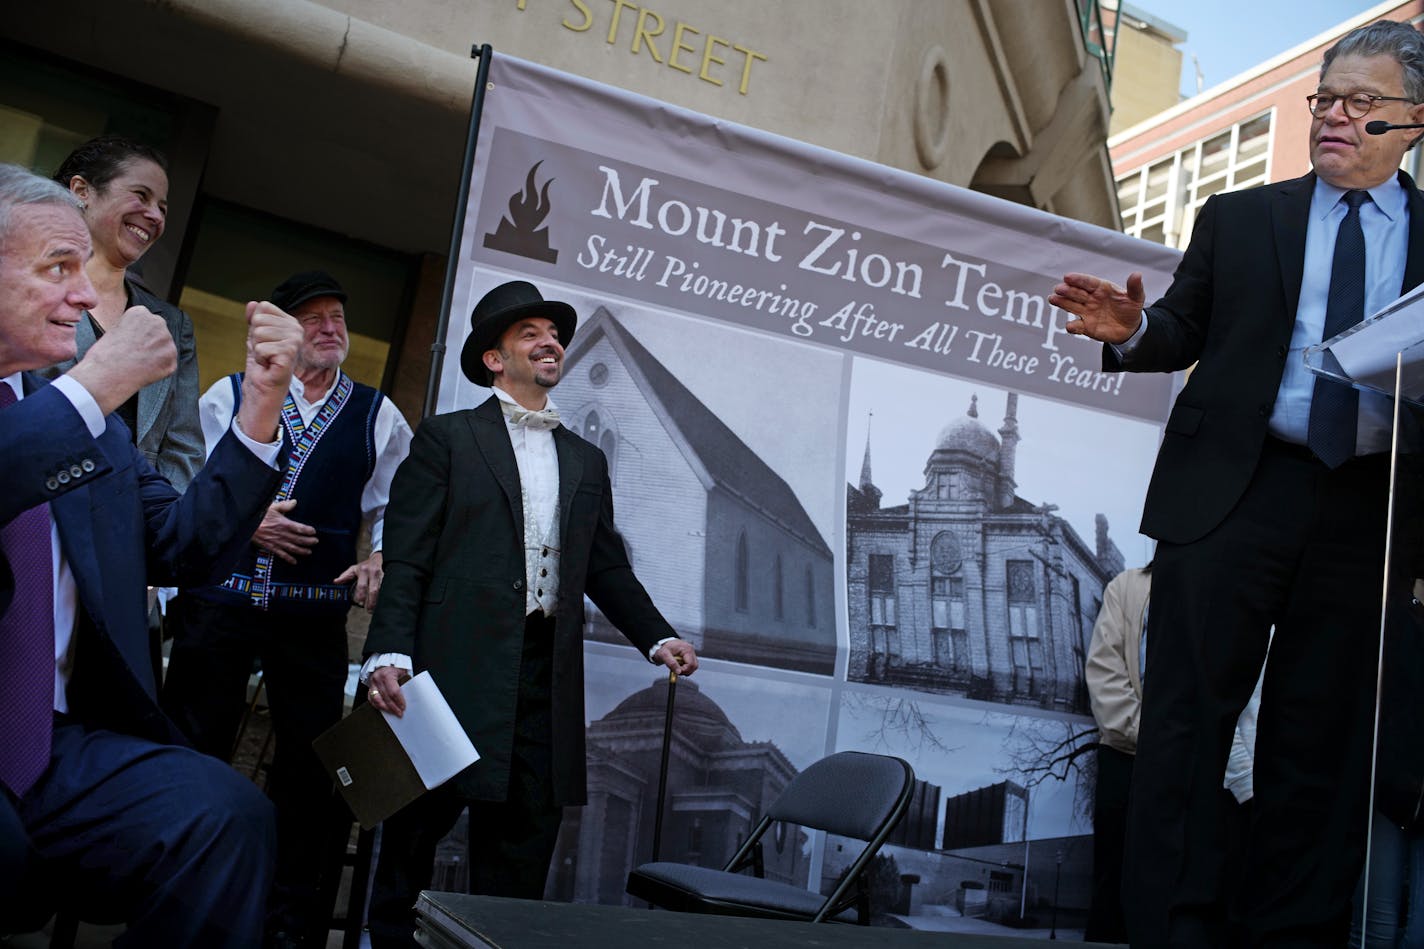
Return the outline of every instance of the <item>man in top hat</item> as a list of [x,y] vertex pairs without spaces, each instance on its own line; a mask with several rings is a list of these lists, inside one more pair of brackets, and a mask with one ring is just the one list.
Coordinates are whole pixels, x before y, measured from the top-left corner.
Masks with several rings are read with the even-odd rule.
[[375,706],[400,715],[406,705],[397,680],[408,671],[429,670],[482,757],[479,762],[385,821],[369,917],[373,948],[414,946],[412,905],[431,877],[435,846],[469,805],[470,892],[533,899],[542,897],[563,807],[586,799],[582,651],[585,594],[652,661],[687,675],[698,667],[693,646],[677,638],[634,574],[614,522],[608,461],[598,448],[562,427],[547,391],[559,382],[565,346],[575,332],[576,316],[569,304],[543,300],[535,286],[518,280],[491,289],[475,307],[460,366],[470,381],[493,388],[493,396],[476,408],[433,417],[422,423],[393,485],[387,516],[385,584],[366,642],[362,675]]
[[[268,945],[324,945],[331,912],[319,899],[321,877],[334,849],[344,846],[342,808],[332,805],[330,780],[311,749],[311,740],[341,718],[348,671],[347,613],[352,602],[373,610],[381,586],[384,515],[393,475],[409,448],[412,432],[396,406],[373,388],[356,382],[340,370],[349,348],[345,319],[346,292],[330,274],[313,270],[291,276],[272,291],[271,302],[298,319],[304,337],[282,412],[282,439],[290,454],[279,488],[235,571],[219,585],[188,590],[175,602],[177,629],[164,688],[164,708],[201,750],[226,760],[232,753],[254,657],[259,657],[276,743],[267,786],[278,811],[278,869],[269,913]],[[241,403],[241,373],[217,381],[200,400],[200,416],[209,452]],[[358,562],[357,543],[364,522],[370,524],[372,554]]]

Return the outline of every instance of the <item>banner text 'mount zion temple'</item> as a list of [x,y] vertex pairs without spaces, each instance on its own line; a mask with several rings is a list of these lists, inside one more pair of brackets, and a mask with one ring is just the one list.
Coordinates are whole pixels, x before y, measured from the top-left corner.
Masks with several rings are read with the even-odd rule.
[[[706,661],[678,690],[662,859],[721,866],[770,801],[806,765],[835,750],[857,749],[905,756],[919,777],[915,800],[877,868],[876,910],[917,928],[1034,927],[1047,918],[1056,870],[1062,919],[1088,904],[1091,755],[1073,754],[1094,739],[1083,680],[1084,654],[1106,581],[1151,554],[1135,527],[1174,379],[1100,372],[1099,346],[1068,334],[1046,297],[1063,272],[1145,273],[1149,293],[1166,288],[1176,251],[711,118],[498,55],[485,99],[439,395],[440,411],[473,407],[488,395],[462,377],[457,362],[473,303],[498,282],[524,278],[580,313],[555,399],[565,424],[608,455],[618,521],[636,571],[665,615]],[[667,684],[590,605],[586,644],[590,803],[567,816],[547,891],[552,898],[621,904],[628,869],[649,858]],[[847,862],[841,840],[782,828],[765,857],[768,876],[826,891]]]

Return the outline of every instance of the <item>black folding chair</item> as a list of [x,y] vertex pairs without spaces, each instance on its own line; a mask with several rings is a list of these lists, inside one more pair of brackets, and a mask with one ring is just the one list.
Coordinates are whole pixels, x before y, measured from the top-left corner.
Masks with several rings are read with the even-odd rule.
[[[848,751],[833,754],[811,765],[788,785],[722,870],[664,862],[645,863],[631,871],[625,890],[634,897],[673,911],[821,922],[831,920],[869,925],[869,898],[863,874],[909,806],[914,784],[913,770],[906,761],[895,757]],[[829,897],[760,876],[761,838],[776,820],[867,842]],[[750,876],[739,872],[753,867],[759,875]]]

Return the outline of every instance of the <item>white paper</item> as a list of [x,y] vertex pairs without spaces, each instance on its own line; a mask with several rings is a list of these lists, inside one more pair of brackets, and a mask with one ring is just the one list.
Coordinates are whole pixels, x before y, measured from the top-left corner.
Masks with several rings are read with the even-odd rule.
[[479,755],[428,671],[422,671],[400,687],[406,701],[406,708],[402,717],[382,712],[428,790],[436,788],[479,759]]

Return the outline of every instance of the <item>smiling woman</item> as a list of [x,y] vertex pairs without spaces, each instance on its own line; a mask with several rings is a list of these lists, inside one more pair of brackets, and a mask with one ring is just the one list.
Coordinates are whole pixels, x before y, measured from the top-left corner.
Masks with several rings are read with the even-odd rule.
[[93,255],[84,266],[97,294],[97,304],[87,311],[75,330],[76,357],[53,368],[53,375],[67,371],[105,331],[111,330],[131,306],[142,305],[164,318],[178,351],[178,368],[173,375],[145,387],[117,411],[131,429],[136,445],[154,466],[181,492],[203,462],[204,448],[197,411],[198,375],[192,323],[183,311],[148,292],[128,271],[163,234],[167,217],[168,181],[164,156],[148,146],[116,136],[103,136],[82,144],[64,160],[54,178],[80,200],[93,245]]

